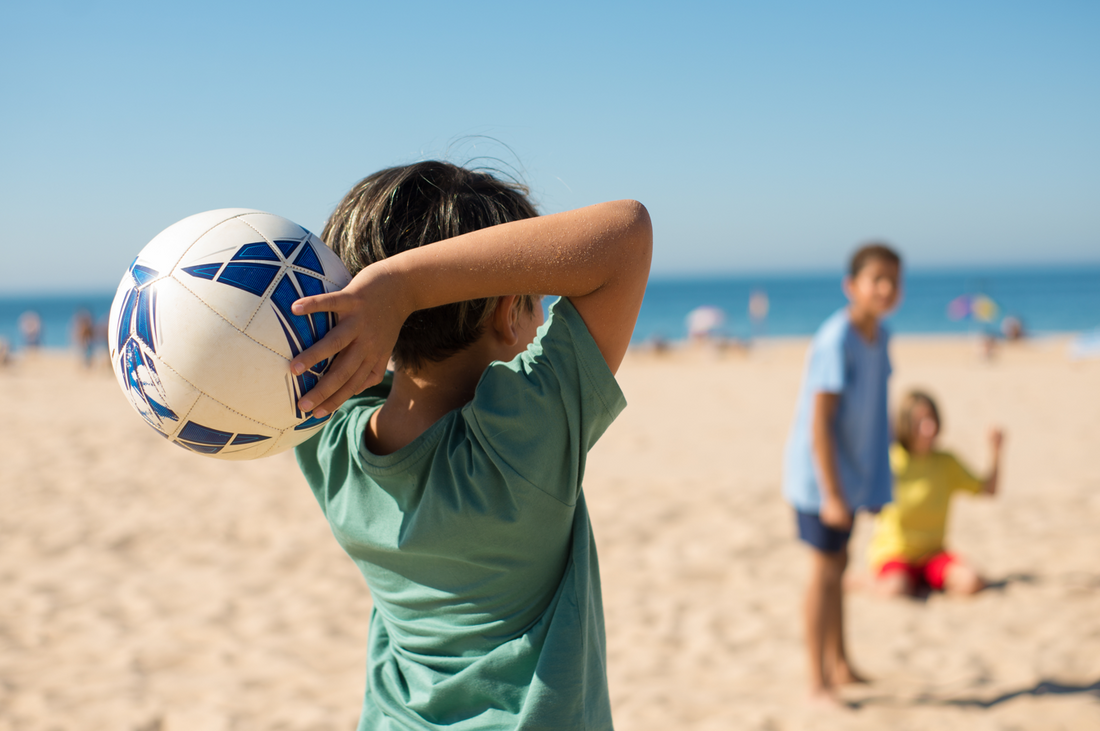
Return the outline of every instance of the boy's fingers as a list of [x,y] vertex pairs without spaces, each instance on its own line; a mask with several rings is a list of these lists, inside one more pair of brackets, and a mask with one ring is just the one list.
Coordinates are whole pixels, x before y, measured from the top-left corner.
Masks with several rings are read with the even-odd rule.
[[[377,366],[373,368],[365,363],[352,377],[346,381],[332,394],[312,410],[314,415],[319,417],[332,413],[342,405],[345,401],[369,387],[381,382],[384,371],[384,364],[379,374]],[[309,397],[319,389],[315,389],[306,395]]]
[[[293,373],[299,375],[318,363],[334,357],[352,343],[352,335],[338,324],[321,339],[292,359],[290,366]],[[338,361],[334,361],[330,374],[337,366]],[[350,368],[351,364],[346,367]]]
[[[346,357],[337,357],[332,363],[328,371],[319,381],[316,386],[304,395],[298,402],[298,408],[305,412],[313,411],[325,402],[355,375],[359,361],[349,352]],[[310,351],[306,351],[295,362],[307,355]]]
[[295,301],[290,308],[294,315],[303,315],[318,312],[335,312],[339,311],[341,303],[345,296],[341,290],[302,298]]

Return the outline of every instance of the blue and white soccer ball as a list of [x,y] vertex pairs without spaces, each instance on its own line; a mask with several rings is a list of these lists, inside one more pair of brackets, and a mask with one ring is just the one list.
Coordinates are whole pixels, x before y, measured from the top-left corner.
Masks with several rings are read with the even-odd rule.
[[109,347],[112,366],[123,392],[144,420],[168,440],[193,452],[225,459],[250,459],[277,453],[303,442],[329,418],[317,419],[298,410],[295,402],[315,385],[330,363],[326,360],[300,376],[291,374],[288,361],[325,335],[335,323],[332,313],[293,316],[290,304],[302,297],[343,289],[351,279],[340,259],[316,236],[283,217],[247,209],[221,209],[190,216],[162,231],[140,252],[124,276],[112,304],[109,323]]

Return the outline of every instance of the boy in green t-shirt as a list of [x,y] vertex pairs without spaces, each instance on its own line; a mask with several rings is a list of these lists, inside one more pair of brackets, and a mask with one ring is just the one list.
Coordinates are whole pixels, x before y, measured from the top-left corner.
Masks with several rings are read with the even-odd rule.
[[[588,450],[626,404],[613,377],[626,351],[645,290],[653,241],[648,213],[637,201],[618,201],[539,218],[520,187],[442,162],[427,162],[382,171],[361,181],[335,210],[323,234],[355,276],[344,291],[299,300],[294,313],[336,312],[339,322],[325,338],[292,361],[295,371],[336,356],[329,373],[298,404],[318,418],[333,414],[321,433],[297,449],[298,461],[336,537],[364,574],[372,594],[367,683],[359,729],[611,728],[598,563],[581,484]],[[544,325],[538,294],[560,295]],[[391,354],[396,369],[385,373]]]

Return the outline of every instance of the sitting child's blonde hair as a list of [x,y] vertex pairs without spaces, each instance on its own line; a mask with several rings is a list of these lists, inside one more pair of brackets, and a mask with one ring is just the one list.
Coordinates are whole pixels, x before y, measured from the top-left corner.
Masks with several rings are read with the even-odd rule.
[[929,409],[936,424],[942,428],[942,424],[938,409],[932,397],[924,391],[912,390],[903,397],[897,411],[895,426],[895,439],[907,452],[911,452],[915,428],[913,412],[918,403],[924,405]]

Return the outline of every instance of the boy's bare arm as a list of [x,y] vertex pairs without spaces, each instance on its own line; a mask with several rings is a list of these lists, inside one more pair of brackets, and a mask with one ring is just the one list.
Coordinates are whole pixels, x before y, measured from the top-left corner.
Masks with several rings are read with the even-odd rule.
[[570,297],[612,371],[616,371],[627,349],[648,280],[653,235],[647,210],[637,201],[615,201],[566,212],[494,226],[405,252],[362,269],[343,291],[301,299],[292,306],[296,315],[330,310],[338,315],[338,323],[323,339],[291,361],[295,373],[339,353],[329,372],[298,404],[304,411],[321,410],[329,414],[355,393],[380,382],[404,319],[412,312],[459,301],[514,294],[544,294]]
[[818,392],[814,397],[812,427],[812,451],[821,481],[822,502],[819,515],[822,522],[826,525],[839,530],[846,530],[852,527],[852,516],[841,486],[836,461],[836,448],[832,425],[839,402],[839,393]]

